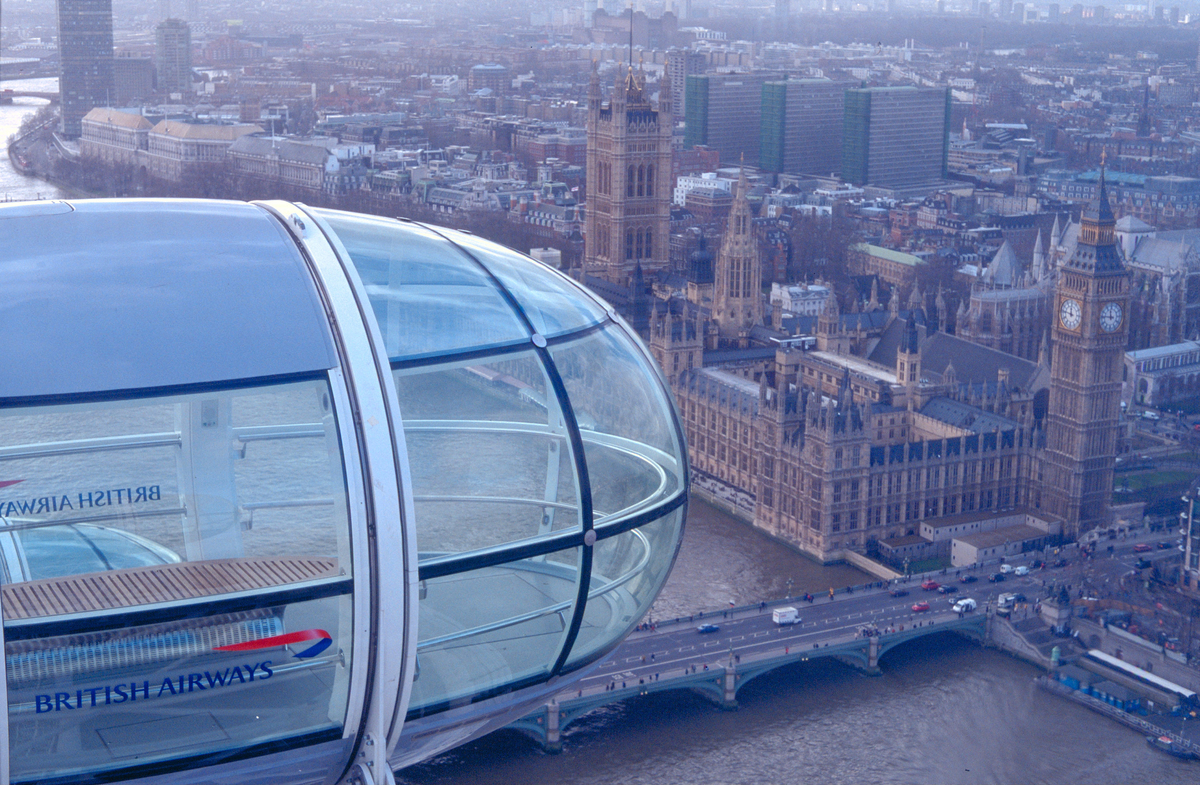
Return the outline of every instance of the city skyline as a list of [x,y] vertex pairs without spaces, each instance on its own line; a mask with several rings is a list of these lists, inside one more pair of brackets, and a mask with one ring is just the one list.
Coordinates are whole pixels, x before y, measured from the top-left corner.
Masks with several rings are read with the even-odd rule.
[[[1014,781],[1066,770],[1002,755],[1046,717],[1128,736],[1135,750],[1094,752],[1072,735],[1057,753],[1084,782],[1095,772],[1156,771],[1163,752],[1119,727],[1141,722],[1181,750],[1196,742],[1189,691],[1200,691],[1200,459],[1200,8],[965,2],[612,3],[258,6],[161,0],[150,8],[117,0],[92,16],[86,57],[46,1],[31,0],[4,14],[0,53],[30,78],[62,73],[59,97],[45,81],[5,81],[0,122],[15,134],[0,167],[0,193],[62,200],[8,209],[30,239],[36,226],[125,211],[245,211],[263,217],[325,274],[346,254],[391,375],[397,423],[412,430],[395,455],[412,460],[413,538],[411,690],[398,692],[387,748],[374,751],[358,736],[320,749],[332,759],[355,750],[407,782],[450,782],[489,755],[511,781],[617,781],[635,765],[675,782],[651,757],[697,761],[714,781],[773,781],[798,759],[825,773],[877,756],[897,761],[895,781],[959,781],[925,749],[929,733],[965,749],[951,764]],[[322,681],[335,725],[377,699],[359,688],[366,656],[392,657],[388,636],[349,648],[346,603],[319,621],[275,632],[309,636],[296,657],[335,648],[355,672]],[[205,429],[226,422],[221,406],[179,426],[186,454],[240,461],[213,489],[240,492],[264,434],[247,430],[228,452]],[[911,711],[905,693],[931,716],[818,750],[816,721],[849,730],[877,693],[890,717]],[[273,516],[254,498],[220,541],[232,551],[270,534]],[[109,63],[111,86],[101,99],[70,68]],[[839,674],[848,666],[881,676],[876,690],[848,691]],[[496,446],[528,437],[543,445],[529,458],[497,459]],[[1038,714],[1026,723],[980,722],[981,705]],[[62,736],[63,702],[30,693]],[[592,757],[611,733],[628,749],[603,765]],[[1027,662],[1006,670],[977,647],[981,641]],[[317,728],[325,711],[268,720]],[[670,429],[646,418],[640,400],[659,402]],[[199,551],[163,540],[189,570]],[[716,721],[696,696],[741,713]],[[63,514],[57,503],[37,521],[53,534]],[[560,763],[534,760],[533,749],[565,750]],[[478,462],[430,472],[454,456],[478,455]],[[0,499],[17,510],[26,479]],[[955,742],[963,725],[977,730],[977,744]],[[18,717],[19,745],[39,743]],[[106,750],[131,742],[104,729]],[[77,133],[51,131],[76,114]],[[638,506],[653,496],[658,524]],[[449,362],[429,348],[448,340]]]

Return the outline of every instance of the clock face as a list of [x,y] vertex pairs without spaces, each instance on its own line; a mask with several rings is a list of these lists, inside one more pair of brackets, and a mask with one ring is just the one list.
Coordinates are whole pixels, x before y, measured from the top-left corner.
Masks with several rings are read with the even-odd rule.
[[1123,322],[1123,311],[1120,305],[1116,303],[1108,303],[1102,308],[1099,319],[1099,324],[1102,330],[1106,332],[1113,332],[1120,328]]
[[1073,330],[1079,327],[1081,322],[1082,312],[1081,306],[1078,301],[1071,299],[1067,299],[1062,302],[1060,309],[1060,320],[1062,325],[1067,329]]

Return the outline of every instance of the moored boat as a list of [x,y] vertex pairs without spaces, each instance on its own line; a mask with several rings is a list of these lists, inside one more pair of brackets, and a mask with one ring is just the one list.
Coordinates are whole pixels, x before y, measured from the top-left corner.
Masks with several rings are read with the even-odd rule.
[[1195,753],[1178,745],[1168,736],[1163,735],[1161,736],[1146,736],[1147,742],[1153,747],[1173,756],[1183,759],[1191,760],[1197,757]]

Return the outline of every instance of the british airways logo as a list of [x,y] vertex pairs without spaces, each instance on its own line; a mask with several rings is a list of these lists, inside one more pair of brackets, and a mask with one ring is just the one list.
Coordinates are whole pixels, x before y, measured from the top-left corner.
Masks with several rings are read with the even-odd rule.
[[234,652],[250,651],[271,648],[309,641],[317,642],[292,656],[303,659],[314,657],[332,645],[332,636],[326,631],[319,629],[312,629],[303,631],[283,634],[241,643],[218,647],[214,651]]
[[[36,713],[78,710],[144,700],[148,700],[267,680],[274,675],[272,660],[248,664],[238,665],[222,670],[195,672],[164,678],[157,689],[148,681],[94,686],[69,692],[60,692],[35,695]],[[297,643],[314,642],[294,655],[298,659],[312,658],[332,646],[332,636],[325,630],[311,629],[213,648],[221,652],[242,652],[276,648]]]

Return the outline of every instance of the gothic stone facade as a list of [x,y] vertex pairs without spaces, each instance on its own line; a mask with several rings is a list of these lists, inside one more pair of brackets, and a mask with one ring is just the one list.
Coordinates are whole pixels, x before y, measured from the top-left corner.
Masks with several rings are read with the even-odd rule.
[[1110,510],[1120,382],[1120,361],[1128,328],[1128,277],[1113,244],[1111,214],[1093,209],[1084,214],[1079,243],[1056,285],[1052,358],[1034,362],[930,329],[923,311],[891,312],[878,338],[861,347],[844,331],[835,301],[822,314],[817,350],[779,349],[772,364],[735,373],[701,366],[703,328],[661,316],[651,328],[651,348],[667,372],[685,424],[693,469],[754,496],[753,523],[823,560],[839,559],[846,550],[869,551],[872,541],[891,541],[918,534],[922,522],[980,513],[1003,515],[1022,510],[1062,520],[1068,537],[1103,523]]
[[667,271],[670,239],[672,102],[668,80],[661,84],[657,106],[652,105],[645,93],[645,75],[633,69],[618,79],[609,102],[602,102],[597,74],[593,72],[589,93],[587,139],[586,273],[622,286],[628,285],[638,267],[647,275]]

